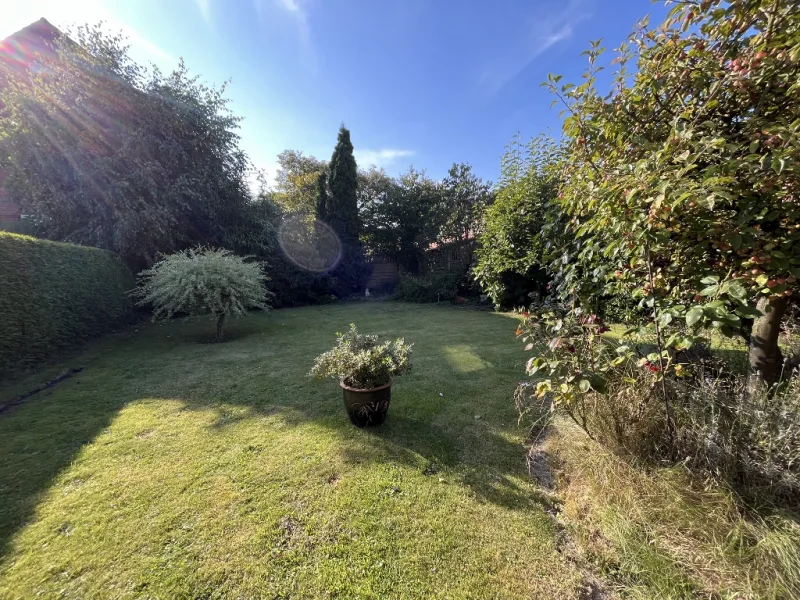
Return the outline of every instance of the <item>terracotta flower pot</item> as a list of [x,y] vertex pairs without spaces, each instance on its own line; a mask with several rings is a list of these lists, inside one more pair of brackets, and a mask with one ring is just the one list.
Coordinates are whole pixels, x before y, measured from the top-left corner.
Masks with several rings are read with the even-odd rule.
[[391,397],[391,389],[392,381],[380,387],[369,389],[359,389],[348,386],[340,382],[343,393],[344,404],[351,422],[358,427],[373,426],[379,425],[384,422],[387,414]]

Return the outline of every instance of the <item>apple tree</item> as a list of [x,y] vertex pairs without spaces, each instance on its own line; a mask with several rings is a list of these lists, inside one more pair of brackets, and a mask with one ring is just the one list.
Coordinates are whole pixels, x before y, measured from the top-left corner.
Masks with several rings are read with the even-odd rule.
[[[581,85],[564,84],[553,74],[546,84],[565,108],[563,132],[569,146],[559,199],[570,218],[577,253],[569,268],[586,273],[593,264],[600,270],[607,289],[640,296],[654,311],[662,328],[679,319],[691,329],[713,327],[728,335],[742,334],[749,337],[752,380],[773,384],[779,378],[783,360],[777,343],[780,322],[800,278],[800,6],[794,0],[678,1],[663,24],[653,29],[644,20],[617,52],[613,82],[609,92],[599,90],[601,43],[595,41],[587,53],[589,66]],[[568,271],[561,281],[577,293]]]

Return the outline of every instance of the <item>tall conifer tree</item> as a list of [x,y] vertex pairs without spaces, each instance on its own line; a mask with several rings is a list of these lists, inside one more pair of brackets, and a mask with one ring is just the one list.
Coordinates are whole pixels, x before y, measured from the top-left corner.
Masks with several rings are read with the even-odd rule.
[[324,211],[325,220],[334,230],[342,242],[342,259],[332,274],[337,280],[336,291],[338,295],[346,295],[360,290],[364,283],[366,272],[362,246],[359,237],[359,219],[357,202],[358,172],[349,130],[342,124],[339,131],[337,142],[329,167],[328,185],[330,194],[326,192],[327,200]]

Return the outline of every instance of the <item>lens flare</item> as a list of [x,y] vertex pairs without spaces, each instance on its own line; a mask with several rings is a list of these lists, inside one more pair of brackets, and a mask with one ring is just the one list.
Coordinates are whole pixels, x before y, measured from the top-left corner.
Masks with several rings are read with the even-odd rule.
[[320,273],[329,271],[335,268],[341,259],[342,253],[342,244],[336,232],[327,224],[322,221],[308,219],[301,216],[294,216],[285,220],[279,229],[278,236],[279,245],[287,258],[295,265],[305,270]]

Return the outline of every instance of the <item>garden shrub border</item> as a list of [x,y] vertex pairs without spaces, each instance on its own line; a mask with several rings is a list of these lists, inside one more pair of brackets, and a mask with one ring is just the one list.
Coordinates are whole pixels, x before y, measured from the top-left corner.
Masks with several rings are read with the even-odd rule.
[[0,378],[17,370],[35,365],[63,349],[105,333],[133,319],[134,315],[128,292],[134,285],[133,276],[117,255],[105,250],[51,241],[0,231]]
[[443,272],[441,273],[430,273],[419,275],[403,275],[394,289],[393,300],[415,303],[425,303],[452,302],[458,294],[459,284],[464,278],[464,272]]

